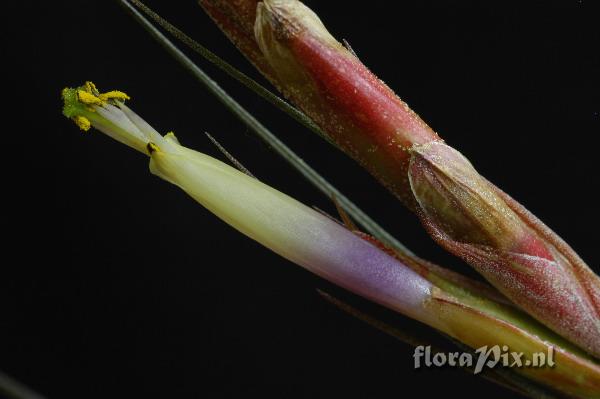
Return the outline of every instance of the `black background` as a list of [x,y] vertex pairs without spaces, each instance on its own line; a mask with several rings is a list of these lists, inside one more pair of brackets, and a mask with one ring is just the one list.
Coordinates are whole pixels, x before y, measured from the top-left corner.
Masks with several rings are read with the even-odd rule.
[[[25,2],[25,22],[3,36],[17,52],[4,59],[16,63],[18,72],[4,76],[20,86],[5,97],[11,113],[3,140],[5,197],[13,201],[4,207],[4,256],[0,286],[0,368],[51,398],[157,397],[225,397],[253,393],[267,396],[371,398],[447,395],[462,397],[506,397],[506,390],[455,369],[413,370],[412,348],[337,310],[315,293],[318,287],[375,312],[401,328],[410,322],[372,307],[274,255],[222,223],[175,188],[148,173],[146,158],[96,132],[83,134],[61,114],[60,88],[92,80],[102,89],[122,89],[132,96],[131,107],[162,132],[174,130],[183,144],[220,157],[202,133],[207,130],[260,179],[310,205],[335,213],[333,205],[244,127],[173,60],[113,1]],[[594,144],[600,131],[598,16],[593,1],[532,2],[390,1],[307,1],[336,37],[348,39],[360,58],[445,139],[472,160],[480,172],[523,203],[564,237],[597,272],[598,146]],[[472,275],[471,269],[438,248],[422,230],[418,221],[353,162],[196,56],[198,63],[274,132],[393,234],[420,255]],[[175,2],[147,1],[161,15],[253,77],[261,79],[193,1]]]

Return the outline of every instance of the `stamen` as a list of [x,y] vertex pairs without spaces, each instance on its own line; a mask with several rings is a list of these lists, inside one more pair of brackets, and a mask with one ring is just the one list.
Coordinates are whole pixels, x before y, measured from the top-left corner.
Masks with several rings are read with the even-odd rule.
[[151,142],[149,142],[146,147],[147,150],[150,155],[151,155],[155,152],[160,151],[160,149],[155,143]]
[[95,105],[102,106],[105,102],[100,98],[91,93],[88,92],[80,89],[81,90],[77,90],[77,97],[78,101],[84,104],[89,105]]
[[98,96],[102,101],[117,100],[122,101],[129,100],[130,98],[126,93],[119,91],[115,90],[100,94]]
[[72,118],[76,125],[83,131],[87,131],[91,128],[91,124],[90,120],[83,116],[75,116]]

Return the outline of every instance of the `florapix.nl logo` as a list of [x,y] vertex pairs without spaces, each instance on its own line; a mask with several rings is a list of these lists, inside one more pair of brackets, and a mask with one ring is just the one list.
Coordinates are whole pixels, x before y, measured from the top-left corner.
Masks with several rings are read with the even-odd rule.
[[532,353],[529,358],[522,352],[518,352],[510,351],[509,347],[505,345],[502,346],[496,345],[490,347],[486,346],[476,349],[474,353],[464,352],[437,352],[432,354],[431,346],[416,346],[413,356],[415,369],[423,367],[441,367],[445,366],[456,367],[474,367],[474,373],[477,374],[481,372],[484,367],[491,368],[499,366],[503,367],[516,368],[531,367],[535,368],[546,367],[554,367],[555,363],[554,354],[554,349],[551,345],[546,352],[540,352]]

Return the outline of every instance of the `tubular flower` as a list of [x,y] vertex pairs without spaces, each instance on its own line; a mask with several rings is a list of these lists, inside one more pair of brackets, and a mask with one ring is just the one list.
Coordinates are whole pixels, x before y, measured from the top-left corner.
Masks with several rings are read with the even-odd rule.
[[576,397],[589,398],[600,392],[600,368],[586,355],[523,313],[495,299],[484,290],[475,289],[453,274],[448,274],[438,267],[413,259],[403,259],[331,219],[251,177],[209,156],[182,146],[171,132],[163,136],[122,103],[128,97],[122,92],[100,93],[90,82],[80,88],[63,90],[64,108],[62,112],[84,130],[95,127],[111,137],[150,157],[150,172],[179,187],[206,208],[237,230],[291,261],[320,276],[371,300],[442,331],[474,348],[497,345],[509,345],[512,351],[522,352],[528,360],[538,352],[555,351],[555,367],[518,369],[525,376]]
[[213,158],[180,145],[173,134],[161,135],[123,103],[120,98],[111,98],[99,93],[90,82],[79,88],[63,90],[64,114],[83,128],[79,121],[84,118],[96,128],[111,137],[149,156],[151,172],[181,188],[202,205],[236,229],[282,256],[339,285],[427,324],[435,324],[435,319],[423,311],[426,300],[430,297],[432,284],[409,268],[401,264],[392,256],[325,216],[247,175]]
[[[541,322],[594,355],[600,357],[600,280],[566,243],[514,200],[479,175],[470,163],[459,152],[448,146],[382,82],[376,77],[350,52],[331,36],[314,12],[296,0],[265,0],[258,3],[254,26],[256,43],[270,66],[268,73],[287,98],[313,119],[342,149],[365,167],[406,205],[417,214],[428,231],[440,245],[469,263],[503,294]],[[216,7],[231,2],[223,0],[212,4]],[[239,20],[253,15],[235,15]],[[221,23],[221,28],[228,32],[226,25]]]

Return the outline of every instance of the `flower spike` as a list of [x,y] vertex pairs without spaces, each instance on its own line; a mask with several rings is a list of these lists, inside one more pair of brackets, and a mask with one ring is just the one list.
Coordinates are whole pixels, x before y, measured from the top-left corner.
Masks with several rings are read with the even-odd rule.
[[[402,101],[346,48],[331,36],[314,12],[297,0],[265,0],[257,3],[254,25],[256,43],[269,65],[267,75],[287,98],[314,120],[340,148],[360,163],[407,206],[418,215],[426,229],[441,246],[468,262],[504,295],[547,326],[595,356],[600,357],[600,278],[555,234],[520,205],[483,178],[459,152],[447,145]],[[230,35],[248,35],[247,30],[229,31],[225,20],[236,19],[240,26],[248,26],[252,13],[237,14],[231,6],[238,1],[243,1],[248,8],[252,0],[201,0],[201,4],[213,18],[217,11],[230,10],[221,15],[219,26]],[[266,70],[256,63],[261,71]]]

